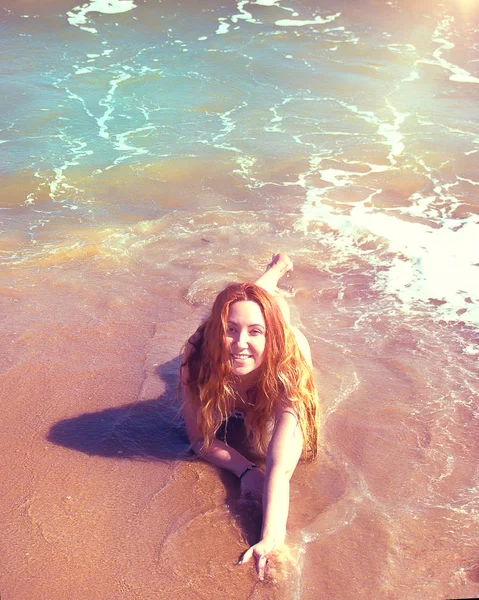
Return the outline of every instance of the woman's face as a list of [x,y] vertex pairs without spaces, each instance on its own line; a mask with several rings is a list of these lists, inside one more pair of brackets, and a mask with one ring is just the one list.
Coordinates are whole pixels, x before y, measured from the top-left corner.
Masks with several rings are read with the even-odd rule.
[[230,305],[227,319],[226,340],[226,345],[229,352],[233,371],[237,375],[245,375],[255,370],[262,364],[264,355],[266,327],[262,312],[260,307],[256,302],[250,301],[237,301]]

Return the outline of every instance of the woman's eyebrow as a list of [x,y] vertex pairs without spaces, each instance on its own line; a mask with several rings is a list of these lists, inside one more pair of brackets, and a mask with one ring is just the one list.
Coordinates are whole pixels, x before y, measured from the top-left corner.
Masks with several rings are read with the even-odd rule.
[[[255,327],[260,327],[264,329],[265,326],[261,324],[252,324],[248,325],[248,328]],[[232,324],[236,326],[239,326],[239,323],[235,321],[231,320],[228,320],[227,323]]]

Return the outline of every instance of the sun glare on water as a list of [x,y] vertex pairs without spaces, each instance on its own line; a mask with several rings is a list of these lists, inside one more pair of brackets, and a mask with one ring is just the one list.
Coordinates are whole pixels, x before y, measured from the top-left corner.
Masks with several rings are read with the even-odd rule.
[[467,18],[474,18],[474,11],[477,14],[475,15],[479,23],[479,0],[456,0],[460,8],[463,15]]

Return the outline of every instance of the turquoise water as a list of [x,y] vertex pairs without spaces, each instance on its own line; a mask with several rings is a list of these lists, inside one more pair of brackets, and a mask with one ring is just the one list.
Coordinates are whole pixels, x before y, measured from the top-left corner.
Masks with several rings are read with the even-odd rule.
[[[257,208],[268,208],[278,194],[294,195],[288,206],[303,213],[303,228],[311,222],[325,223],[337,232],[335,246],[347,257],[360,236],[368,235],[394,253],[406,254],[407,265],[391,271],[387,285],[400,295],[404,285],[414,290],[402,301],[447,301],[442,317],[454,318],[460,309],[465,320],[477,323],[477,252],[473,243],[477,221],[478,182],[477,177],[477,3],[469,2],[430,3],[421,7],[405,3],[328,3],[240,2],[226,7],[214,1],[197,6],[164,2],[137,4],[121,0],[109,4],[97,2],[71,8],[51,6],[45,11],[3,9],[2,44],[11,59],[5,64],[2,141],[4,182],[23,181],[17,197],[4,192],[4,231],[8,234],[18,227],[34,239],[39,223],[54,231],[57,219],[76,224],[115,223],[119,213],[132,213],[133,221],[165,212],[156,196],[164,189],[177,208],[190,209],[190,188],[182,199],[181,177],[198,182],[198,175],[228,178],[232,197],[216,181],[209,188],[222,211],[250,200]],[[157,173],[186,158],[195,174],[176,176],[174,190]],[[156,179],[156,187],[137,191],[141,177]],[[446,268],[446,286],[439,281],[438,267]],[[118,198],[114,180],[122,180]],[[449,256],[440,251],[447,244]]]

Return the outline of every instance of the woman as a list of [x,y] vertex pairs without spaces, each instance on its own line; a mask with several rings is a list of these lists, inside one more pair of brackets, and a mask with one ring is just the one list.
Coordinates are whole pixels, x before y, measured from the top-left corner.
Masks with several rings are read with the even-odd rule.
[[[265,567],[272,550],[284,543],[289,505],[289,483],[300,457],[311,460],[316,457],[318,445],[318,402],[313,376],[309,345],[303,334],[289,325],[289,310],[285,299],[277,294],[277,284],[280,278],[292,269],[292,263],[285,253],[276,254],[265,272],[255,283],[231,284],[217,296],[210,315],[187,343],[181,370],[183,413],[187,432],[193,451],[213,465],[230,471],[239,478],[242,497],[249,495],[262,500],[263,513],[261,539],[244,553],[240,563],[245,563],[254,558],[259,579],[264,579]],[[266,469],[262,469],[224,441],[216,438],[217,431],[233,416],[243,418],[247,437],[253,452],[266,457]]]

